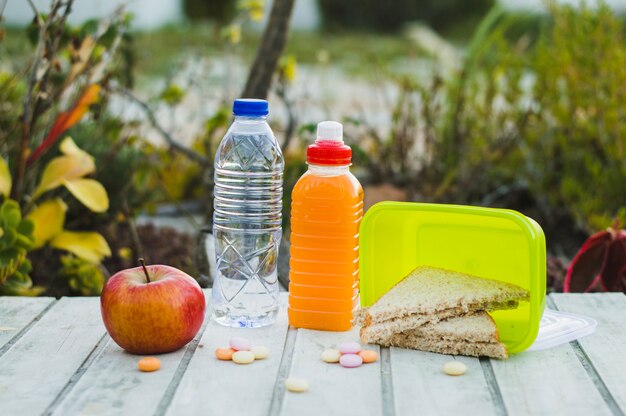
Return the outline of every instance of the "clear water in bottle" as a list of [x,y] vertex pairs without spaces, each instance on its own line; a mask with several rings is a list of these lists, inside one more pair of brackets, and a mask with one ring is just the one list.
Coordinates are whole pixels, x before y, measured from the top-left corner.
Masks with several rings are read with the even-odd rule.
[[233,111],[236,119],[222,140],[215,156],[214,232],[216,257],[216,274],[212,290],[213,317],[219,324],[237,327],[258,327],[273,324],[280,304],[278,300],[279,286],[277,276],[277,259],[282,233],[282,191],[284,162],[282,152],[266,120],[269,108],[266,100],[235,100]]

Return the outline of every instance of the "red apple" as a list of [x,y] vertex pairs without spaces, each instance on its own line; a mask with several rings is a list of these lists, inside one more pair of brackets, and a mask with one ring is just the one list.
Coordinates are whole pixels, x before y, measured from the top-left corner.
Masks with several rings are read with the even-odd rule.
[[101,296],[101,313],[106,328],[112,339],[122,348],[131,353],[138,354],[154,354],[171,352],[184,346],[197,334],[203,322],[206,304],[204,295],[198,283],[191,277],[182,271],[166,265],[143,266],[120,271],[110,278],[103,289]]

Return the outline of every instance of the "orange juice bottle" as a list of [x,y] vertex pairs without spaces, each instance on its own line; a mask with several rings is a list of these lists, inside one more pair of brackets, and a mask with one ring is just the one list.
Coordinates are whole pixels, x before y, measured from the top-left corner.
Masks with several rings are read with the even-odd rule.
[[342,126],[339,122],[325,121],[318,124],[317,139],[307,150],[308,171],[298,180],[292,192],[289,304],[288,312],[290,324],[296,327],[322,330],[341,331],[350,330],[353,314],[359,303],[359,227],[363,212],[363,191],[359,182],[349,171],[352,153],[350,148],[343,143]]

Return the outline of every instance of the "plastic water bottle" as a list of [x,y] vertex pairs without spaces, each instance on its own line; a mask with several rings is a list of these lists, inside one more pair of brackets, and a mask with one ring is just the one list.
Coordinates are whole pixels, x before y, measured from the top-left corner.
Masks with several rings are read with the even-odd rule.
[[222,140],[215,156],[214,232],[216,256],[216,275],[212,290],[213,317],[219,324],[236,327],[258,327],[270,325],[274,322],[279,306],[278,296],[277,259],[282,233],[282,193],[284,162],[283,155],[275,137],[266,120],[269,110],[267,100],[237,99],[233,104],[234,122]]

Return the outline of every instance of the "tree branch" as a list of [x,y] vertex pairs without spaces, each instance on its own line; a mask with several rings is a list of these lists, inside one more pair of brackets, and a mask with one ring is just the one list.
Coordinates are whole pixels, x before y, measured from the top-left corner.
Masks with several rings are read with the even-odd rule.
[[35,17],[39,25],[39,36],[37,45],[34,56],[34,60],[30,68],[27,84],[27,91],[23,100],[23,110],[21,118],[21,136],[15,158],[16,171],[13,180],[11,192],[11,197],[19,202],[22,196],[24,178],[27,154],[30,141],[32,134],[32,126],[34,118],[34,108],[38,100],[34,97],[35,91],[35,87],[39,85],[38,75],[41,63],[44,58],[44,52],[46,48],[46,37],[50,24],[53,20],[60,5],[60,1],[54,0],[51,5],[51,11],[48,19],[43,23],[32,1],[28,1],[35,13]]
[[281,81],[275,90],[278,97],[284,104],[288,114],[288,118],[287,125],[285,132],[284,140],[282,145],[283,151],[286,151],[294,135],[295,130],[297,122],[297,116],[294,111],[293,107],[293,103],[287,96],[286,89],[285,85]]
[[289,28],[291,14],[295,0],[274,0],[271,12],[259,47],[253,64],[250,69],[246,85],[241,97],[266,99],[269,91],[272,79],[280,56],[286,44]]
[[125,96],[135,103],[140,106],[152,126],[162,137],[167,143],[170,148],[184,155],[190,159],[206,167],[212,166],[211,161],[203,155],[177,142],[158,122],[154,113],[147,103],[136,96],[129,90],[123,87],[119,87],[114,90]]

